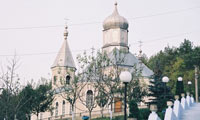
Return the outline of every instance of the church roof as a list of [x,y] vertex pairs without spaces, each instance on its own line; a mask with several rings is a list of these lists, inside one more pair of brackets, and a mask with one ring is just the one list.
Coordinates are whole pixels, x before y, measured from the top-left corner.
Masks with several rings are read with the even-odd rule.
[[112,14],[105,19],[103,23],[103,26],[104,30],[115,28],[128,29],[128,21],[126,20],[127,19],[119,15],[117,8],[117,3],[115,3],[115,8]]
[[66,67],[75,68],[75,64],[73,58],[68,44],[67,39],[68,34],[67,27],[65,29],[64,36],[65,38],[61,48],[60,49],[54,62],[52,66],[52,68],[55,67]]
[[114,49],[113,51],[108,54],[108,56],[112,62],[117,63],[117,64],[122,66],[127,67],[129,68],[130,72],[134,72],[135,71],[134,67],[136,67],[137,70],[141,70],[141,73],[143,77],[149,77],[153,75],[154,74],[152,70],[150,69],[144,64],[138,60],[139,59],[132,54],[133,53],[127,52],[129,53],[120,52],[120,50],[118,49]]

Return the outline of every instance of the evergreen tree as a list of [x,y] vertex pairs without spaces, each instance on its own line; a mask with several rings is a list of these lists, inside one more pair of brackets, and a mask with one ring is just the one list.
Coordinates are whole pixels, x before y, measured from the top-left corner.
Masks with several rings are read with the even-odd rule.
[[[150,57],[147,64],[150,68],[150,69],[155,70],[156,66],[156,61],[159,61],[160,65],[159,64],[159,69],[162,73],[163,74],[169,77],[170,79],[169,83],[166,84],[171,87],[171,92],[174,94],[180,94],[177,89],[180,87],[178,87],[177,78],[180,76],[184,77],[183,78],[183,82],[182,82],[184,86],[183,86],[179,88],[183,88],[186,92],[190,88],[186,87],[188,86],[187,82],[189,81],[193,81],[191,82],[194,83],[194,66],[196,66],[200,67],[200,46],[194,46],[192,42],[186,39],[179,45],[181,46],[177,47],[166,47],[155,55]],[[194,84],[192,84],[192,92],[194,92],[195,91],[194,86]]]
[[42,84],[37,87],[34,91],[32,101],[33,99],[34,103],[32,103],[33,108],[32,109],[32,113],[36,115],[37,116],[37,120],[40,112],[44,112],[52,109],[52,106],[51,106],[54,99],[53,94],[54,93],[50,91],[51,89],[51,84],[49,84],[45,83],[47,84]]
[[135,100],[131,100],[130,102],[129,100],[129,114],[130,112],[129,117],[131,118],[135,118],[139,119],[139,117],[140,113],[138,112],[140,112],[137,104]]
[[151,102],[148,103],[151,104],[157,104],[158,108],[158,110],[159,112],[163,110],[166,106],[166,101],[173,98],[172,97],[172,96],[170,92],[170,88],[168,87],[167,86],[163,81],[162,83],[162,78],[163,76],[161,71],[159,67],[160,66],[158,60],[156,63],[156,66],[154,70],[154,75],[152,76],[152,80],[150,81],[149,90],[150,91],[148,96],[150,97]]

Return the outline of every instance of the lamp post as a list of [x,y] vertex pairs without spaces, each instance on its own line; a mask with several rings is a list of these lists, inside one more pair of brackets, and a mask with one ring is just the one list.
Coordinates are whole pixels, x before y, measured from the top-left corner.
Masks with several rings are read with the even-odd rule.
[[179,97],[181,93],[184,93],[183,78],[182,77],[178,77],[178,80],[176,86],[176,95],[179,95]]
[[164,92],[164,99],[166,99],[166,83],[169,82],[169,78],[166,76],[165,75],[162,79],[162,83],[163,81],[165,83]]
[[120,76],[119,76],[121,81],[123,82],[125,86],[124,93],[124,120],[127,120],[126,106],[126,102],[127,92],[127,84],[131,81],[132,77],[131,73],[127,71],[122,71],[124,72],[121,72]]
[[188,81],[189,91],[191,95],[191,88],[192,82],[190,81]]
[[183,78],[182,77],[178,77],[178,81],[182,82]]

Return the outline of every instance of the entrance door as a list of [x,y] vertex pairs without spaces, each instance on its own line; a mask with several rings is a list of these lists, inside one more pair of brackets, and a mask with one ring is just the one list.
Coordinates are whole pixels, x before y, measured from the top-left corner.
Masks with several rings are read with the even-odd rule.
[[122,100],[121,102],[120,98],[115,98],[114,101],[115,101],[114,108],[114,112],[122,112]]

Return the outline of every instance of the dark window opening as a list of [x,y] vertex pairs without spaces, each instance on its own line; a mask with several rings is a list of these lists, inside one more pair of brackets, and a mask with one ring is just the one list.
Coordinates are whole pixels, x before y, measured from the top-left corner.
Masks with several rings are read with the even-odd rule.
[[57,78],[57,76],[54,76],[54,84],[56,84]]
[[92,90],[88,90],[86,96],[86,105],[89,109],[93,104],[93,94]]
[[58,116],[58,102],[56,102],[56,105],[55,116]]
[[71,78],[68,74],[66,77],[66,84],[70,84],[70,80]]

